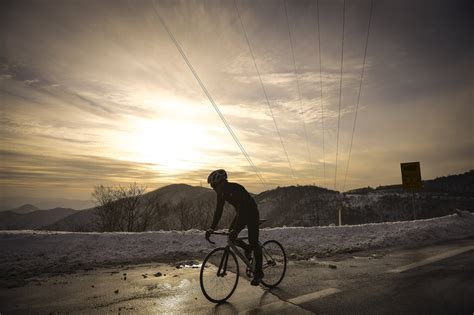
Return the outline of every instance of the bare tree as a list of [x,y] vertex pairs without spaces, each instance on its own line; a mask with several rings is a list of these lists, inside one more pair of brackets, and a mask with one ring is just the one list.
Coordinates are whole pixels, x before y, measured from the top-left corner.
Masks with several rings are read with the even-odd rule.
[[146,186],[138,185],[137,183],[133,183],[127,186],[119,186],[116,191],[117,196],[117,200],[118,200],[122,209],[123,228],[125,231],[132,232],[137,231],[137,223],[139,218],[140,204],[143,195],[146,190]]
[[142,208],[140,214],[139,212],[138,227],[139,231],[146,231],[151,228],[155,226],[158,222],[159,216],[161,214],[162,210],[166,208],[166,205],[160,203],[158,195],[155,194],[147,198],[143,198],[142,203]]
[[100,231],[126,231],[131,232],[140,230],[138,222],[140,218],[140,206],[146,187],[135,183],[125,186],[102,186],[104,185],[95,186],[92,195],[92,197],[96,205],[96,213],[98,217],[98,223]]
[[184,200],[181,200],[174,206],[176,213],[178,217],[178,223],[180,230],[187,230],[191,228],[193,223],[192,221],[193,213],[192,215],[193,208],[192,204]]
[[192,213],[192,220],[194,223],[194,227],[199,229],[204,230],[209,228],[212,222],[215,205],[214,201],[208,198],[198,199],[195,209]]
[[116,194],[114,188],[100,185],[94,187],[94,190],[92,194],[92,197],[96,205],[96,214],[98,218],[98,226],[101,231],[115,231],[119,229],[120,222],[122,219],[122,214],[120,209],[116,203]]

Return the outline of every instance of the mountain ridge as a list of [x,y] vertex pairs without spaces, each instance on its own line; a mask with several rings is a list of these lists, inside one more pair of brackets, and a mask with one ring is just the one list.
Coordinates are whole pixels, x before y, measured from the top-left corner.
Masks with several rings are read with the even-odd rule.
[[[354,189],[344,193],[316,186],[296,186],[279,187],[253,195],[259,207],[260,217],[268,220],[262,227],[327,225],[337,223],[337,209],[341,208],[345,224],[353,224],[410,219],[412,214],[411,194],[405,193],[400,185],[392,185]],[[215,207],[216,196],[214,191],[209,188],[184,184],[172,184],[144,193],[144,199],[157,198],[162,208],[158,222],[153,225],[153,229],[177,229],[196,228],[205,229],[212,218]],[[424,181],[424,187],[417,195],[416,200],[420,216],[425,218],[452,213],[454,207],[472,211],[472,204],[474,196],[474,171],[472,170],[461,174],[441,177],[431,180]],[[97,231],[94,207],[74,212],[41,226],[34,225],[34,228],[50,230],[79,231]],[[229,224],[235,213],[227,203],[220,226],[224,227]],[[193,212],[192,220],[185,224],[179,222],[178,211]],[[10,222],[22,219],[20,214],[7,211]],[[21,228],[22,224],[10,224],[10,226]]]
[[4,211],[0,212],[0,230],[34,229],[38,229],[44,226],[46,226],[71,215],[78,211],[73,209],[67,208],[62,208],[58,207],[58,208],[43,210],[37,210],[32,212],[26,213],[17,213],[10,211]]

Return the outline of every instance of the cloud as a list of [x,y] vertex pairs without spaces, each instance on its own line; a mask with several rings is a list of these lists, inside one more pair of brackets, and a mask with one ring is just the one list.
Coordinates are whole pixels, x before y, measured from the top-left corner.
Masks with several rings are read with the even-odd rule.
[[105,181],[110,182],[118,181],[121,182],[129,182],[133,180],[147,181],[155,179],[158,175],[157,173],[149,170],[149,164],[140,164],[97,156],[85,155],[59,156],[9,150],[0,150],[0,158],[5,162],[0,168],[0,178],[3,183],[22,181],[22,185],[54,185],[60,182],[67,184],[73,183],[77,181],[84,185]]
[[[82,174],[87,174],[86,183],[141,179],[137,174],[144,173],[143,180],[158,183],[186,180],[199,181],[215,164],[230,167],[236,176],[255,190],[261,190],[255,175],[174,46],[148,2],[110,1],[60,4],[53,2],[23,1],[8,5],[8,13],[0,31],[5,44],[0,51],[0,89],[2,105],[0,112],[1,149],[23,155],[2,155],[4,185],[22,185],[22,178],[60,186],[61,181],[77,186]],[[472,92],[474,79],[471,73],[473,46],[469,42],[472,19],[468,16],[470,1],[445,2],[421,1],[417,10],[407,2],[385,1],[375,3],[349,176],[351,185],[390,181],[392,176],[366,174],[365,162],[381,171],[392,167],[389,161],[405,158],[406,151],[422,146],[425,160],[451,150],[450,145],[461,147],[472,142]],[[248,2],[237,1],[274,116],[290,159],[300,182],[323,182],[323,164],[326,164],[327,177],[334,173],[337,137],[339,132],[338,170],[344,171],[351,138],[361,74],[370,2],[346,2],[346,22],[341,100],[339,96],[342,35],[342,2],[320,2],[320,30],[315,23],[315,3],[311,1],[288,2],[289,24],[292,34],[301,98],[298,94],[283,3],[278,1]],[[281,185],[290,182],[288,165],[232,1],[219,3],[179,1],[168,2],[158,1],[155,5],[239,139],[268,182]],[[161,165],[140,161],[133,147],[134,134],[144,121],[151,126],[160,121],[175,121],[183,125],[198,125],[207,136],[205,145],[199,144],[199,162],[185,155],[180,160],[195,163],[196,170],[167,170]],[[433,163],[439,163],[438,172],[430,172],[433,176],[471,167],[462,150],[453,150],[449,163],[433,157]],[[149,137],[149,146],[162,142],[174,144],[157,137],[177,138],[171,131]],[[303,125],[303,118],[306,124],[312,163],[309,158]],[[148,143],[142,143],[140,150],[146,151]]]

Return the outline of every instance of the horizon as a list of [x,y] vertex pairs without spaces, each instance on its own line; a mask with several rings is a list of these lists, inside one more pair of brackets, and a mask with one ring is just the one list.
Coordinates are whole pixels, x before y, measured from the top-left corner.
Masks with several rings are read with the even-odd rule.
[[[31,199],[24,201],[17,201],[21,198],[12,196],[8,198],[15,200],[8,200],[10,207],[2,205],[2,207],[0,207],[0,211],[11,210],[15,210],[15,209],[30,205],[39,208],[39,210],[50,210],[50,209],[63,207],[68,208],[72,208],[76,210],[85,210],[89,208],[83,208],[77,209],[73,207],[64,206],[63,204],[59,204],[59,202],[89,202],[93,205],[93,201],[91,198],[87,199],[67,199],[63,198],[41,199]],[[147,188],[145,193],[149,193],[169,186],[176,185],[187,185],[192,187],[203,188],[207,189],[212,191],[212,188],[204,186],[198,185],[194,185],[182,183],[173,183],[171,184],[165,184],[161,186],[154,188]],[[324,188],[324,187],[312,185],[289,185],[287,186],[279,186],[257,193],[250,191],[249,192],[256,195],[267,191],[284,188],[293,187],[302,187],[307,186],[320,188]],[[456,174],[450,174],[430,179],[422,179],[422,181],[430,181],[445,177],[451,176],[455,176],[462,175],[474,171],[474,168],[465,172],[460,173]],[[375,186],[364,186],[358,187],[351,189],[351,190],[367,188],[369,187],[375,189],[382,187],[401,185],[403,183],[396,183],[394,184],[387,184]],[[56,203],[56,206],[46,209],[37,205],[44,203],[52,203]],[[336,192],[342,193],[346,193],[350,191],[349,189],[343,192],[339,191]]]
[[[401,184],[400,163],[420,160],[422,179],[466,173],[473,169],[474,143],[472,126],[473,44],[469,41],[473,22],[468,12],[469,1],[419,1],[415,7],[408,1],[381,1],[374,4],[368,38],[370,3],[346,1],[343,61],[341,79],[342,1],[320,1],[320,28],[315,25],[314,1],[288,2],[287,13],[282,2],[261,2],[237,1],[238,13],[232,3],[142,1],[54,2],[23,1],[1,2],[3,17],[0,33],[4,43],[0,49],[0,133],[2,140],[0,148],[0,200],[2,204],[11,198],[88,200],[95,185],[122,185],[133,182],[157,189],[177,182],[207,188],[207,176],[213,169],[224,168],[229,172],[229,181],[238,182],[255,194],[281,186],[312,185],[338,191]],[[153,5],[165,21],[251,160],[260,171],[264,186],[205,96],[154,12]],[[270,103],[269,110],[252,57],[253,53]],[[363,67],[364,49],[368,37],[367,58]],[[248,46],[241,24],[245,27],[252,53]]]

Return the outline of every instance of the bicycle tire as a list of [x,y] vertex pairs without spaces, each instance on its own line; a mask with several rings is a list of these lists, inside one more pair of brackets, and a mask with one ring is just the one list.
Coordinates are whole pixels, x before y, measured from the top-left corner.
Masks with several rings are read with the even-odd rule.
[[[213,250],[206,256],[202,264],[200,272],[200,284],[201,290],[206,298],[210,301],[214,303],[222,303],[231,297],[235,290],[237,286],[239,278],[239,265],[236,257],[233,251],[229,250],[229,255],[227,263],[227,267],[229,267],[229,262],[232,260],[236,270],[233,272],[235,276],[235,280],[230,290],[227,294],[224,291],[223,297],[217,297],[215,293],[214,296],[211,292],[211,288],[206,288],[206,283],[209,283],[206,280],[214,279],[225,278],[217,276],[217,270],[218,266],[215,266],[216,262],[220,262],[225,252],[225,247],[221,247]],[[216,269],[216,273],[212,272],[215,270],[210,270],[206,276],[206,268]],[[223,252],[221,254],[217,253],[221,251]],[[214,268],[210,267],[214,265]]]
[[[262,246],[262,262],[264,273],[265,274],[261,282],[265,286],[269,288],[273,288],[279,285],[285,276],[287,264],[287,259],[285,251],[282,245],[278,241],[274,240],[267,240]],[[271,267],[275,267],[270,264],[269,256],[272,257],[269,253],[270,249],[270,244],[275,245],[275,249],[271,251],[278,251],[273,253],[275,257],[278,255],[278,265],[282,267],[280,271],[275,271],[280,275],[272,276],[269,270],[279,270]]]

